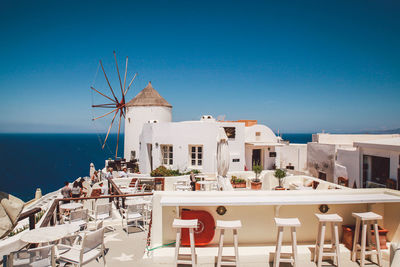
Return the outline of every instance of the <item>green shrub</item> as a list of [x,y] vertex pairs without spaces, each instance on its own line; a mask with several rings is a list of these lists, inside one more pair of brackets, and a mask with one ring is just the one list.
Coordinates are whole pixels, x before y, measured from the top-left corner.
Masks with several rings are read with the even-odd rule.
[[231,179],[231,183],[235,184],[246,183],[246,180],[241,178],[237,178],[236,176],[232,176]]
[[159,167],[153,170],[150,174],[153,177],[161,177],[176,176],[189,175],[191,171],[192,172],[195,174],[199,174],[200,172],[200,170],[195,169],[188,171],[184,172],[180,172],[179,169],[173,170],[174,169],[169,169],[164,166],[159,166]]
[[285,176],[286,178],[286,171],[282,169],[277,169],[276,171],[275,169],[274,175],[279,181],[279,186],[282,187],[282,180]]
[[253,168],[252,168],[255,173],[256,177],[254,180],[254,182],[260,182],[260,179],[258,177],[260,173],[261,173],[263,168],[262,167],[261,165],[253,165]]

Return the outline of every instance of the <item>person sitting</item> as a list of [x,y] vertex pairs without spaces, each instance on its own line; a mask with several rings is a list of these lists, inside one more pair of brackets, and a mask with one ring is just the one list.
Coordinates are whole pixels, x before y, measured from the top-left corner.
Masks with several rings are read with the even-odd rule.
[[125,167],[123,167],[122,171],[119,172],[120,179],[121,178],[127,178],[128,177],[127,168]]
[[79,182],[77,181],[76,180],[73,184],[73,186],[71,190],[72,198],[79,198],[81,194],[81,190],[82,190],[79,185]]
[[[71,198],[71,188],[69,186],[69,182],[67,181],[66,180],[65,185],[61,190],[61,193],[64,199],[65,198]],[[62,202],[63,204],[68,203],[70,203],[70,201],[68,200],[63,200]]]
[[103,182],[100,182],[99,187],[100,185],[101,191],[101,195],[107,195],[108,194],[107,189],[104,185]]
[[91,186],[92,186],[99,181],[98,176],[98,172],[99,171],[95,170],[91,177]]
[[196,183],[197,181],[195,175],[193,171],[191,171],[190,174],[190,184],[192,188],[192,191],[195,191],[196,189]]

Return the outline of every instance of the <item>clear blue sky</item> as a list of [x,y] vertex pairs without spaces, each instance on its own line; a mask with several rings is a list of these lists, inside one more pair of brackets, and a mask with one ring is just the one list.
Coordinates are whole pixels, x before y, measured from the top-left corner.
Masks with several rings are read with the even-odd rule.
[[[202,114],[225,115],[227,120],[254,119],[282,132],[317,132],[323,129],[333,132],[350,132],[375,129],[400,128],[399,110],[400,96],[400,1],[141,1],[0,1],[0,115],[0,132],[94,132],[94,125],[90,122],[92,98],[89,87],[93,82],[105,91],[104,77],[100,74],[94,79],[99,59],[103,59],[108,74],[113,71],[113,50],[117,51],[121,70],[125,56],[129,56],[129,71],[140,74],[129,95],[130,100],[151,80],[154,86],[173,106],[173,121],[198,119]],[[118,87],[115,78],[112,86]]]

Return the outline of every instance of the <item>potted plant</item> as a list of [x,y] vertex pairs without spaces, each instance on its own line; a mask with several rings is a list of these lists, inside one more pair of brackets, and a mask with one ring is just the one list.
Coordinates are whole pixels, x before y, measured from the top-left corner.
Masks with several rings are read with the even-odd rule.
[[262,171],[262,166],[258,165],[253,165],[253,170],[256,176],[254,180],[251,181],[251,189],[254,190],[260,190],[262,186],[262,183],[259,178],[259,175]]
[[246,180],[244,179],[239,178],[236,176],[232,176],[231,179],[231,183],[234,189],[235,188],[246,188]]
[[279,186],[274,189],[278,190],[284,190],[283,186],[282,185],[283,178],[286,177],[286,171],[282,169],[276,169],[274,173],[274,178],[275,176],[278,180],[279,184]]

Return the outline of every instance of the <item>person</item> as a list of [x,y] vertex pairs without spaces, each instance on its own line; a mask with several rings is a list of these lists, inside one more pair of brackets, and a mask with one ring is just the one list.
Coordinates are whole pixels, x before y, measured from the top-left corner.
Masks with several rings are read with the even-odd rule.
[[111,166],[109,169],[108,167],[108,171],[105,177],[107,178],[105,179],[112,179],[113,177],[113,173],[112,175],[113,169]]
[[78,181],[78,186],[80,187],[81,191],[81,195],[83,195],[83,197],[86,197],[88,189],[87,191],[87,188],[84,186],[83,185],[84,180],[85,182],[84,178],[81,177]]
[[[65,185],[61,190],[61,193],[64,199],[65,198],[71,198],[71,188],[69,186],[69,182],[67,181],[66,180]],[[63,200],[64,205],[66,203],[70,203],[69,199],[67,202],[67,200]]]
[[91,177],[91,186],[92,186],[96,183],[98,182],[98,172],[99,171],[95,170]]
[[122,171],[119,172],[119,174],[120,178],[124,178],[128,177],[127,168],[125,167],[123,167]]
[[195,176],[192,170],[190,173],[190,184],[192,188],[192,191],[195,191],[196,189],[196,183],[197,181]]
[[99,185],[101,189],[101,195],[107,195],[107,189],[103,184],[103,183],[102,181]]
[[79,198],[81,194],[81,190],[82,190],[79,185],[79,182],[77,181],[76,180],[73,184],[73,186],[71,190],[72,198]]

